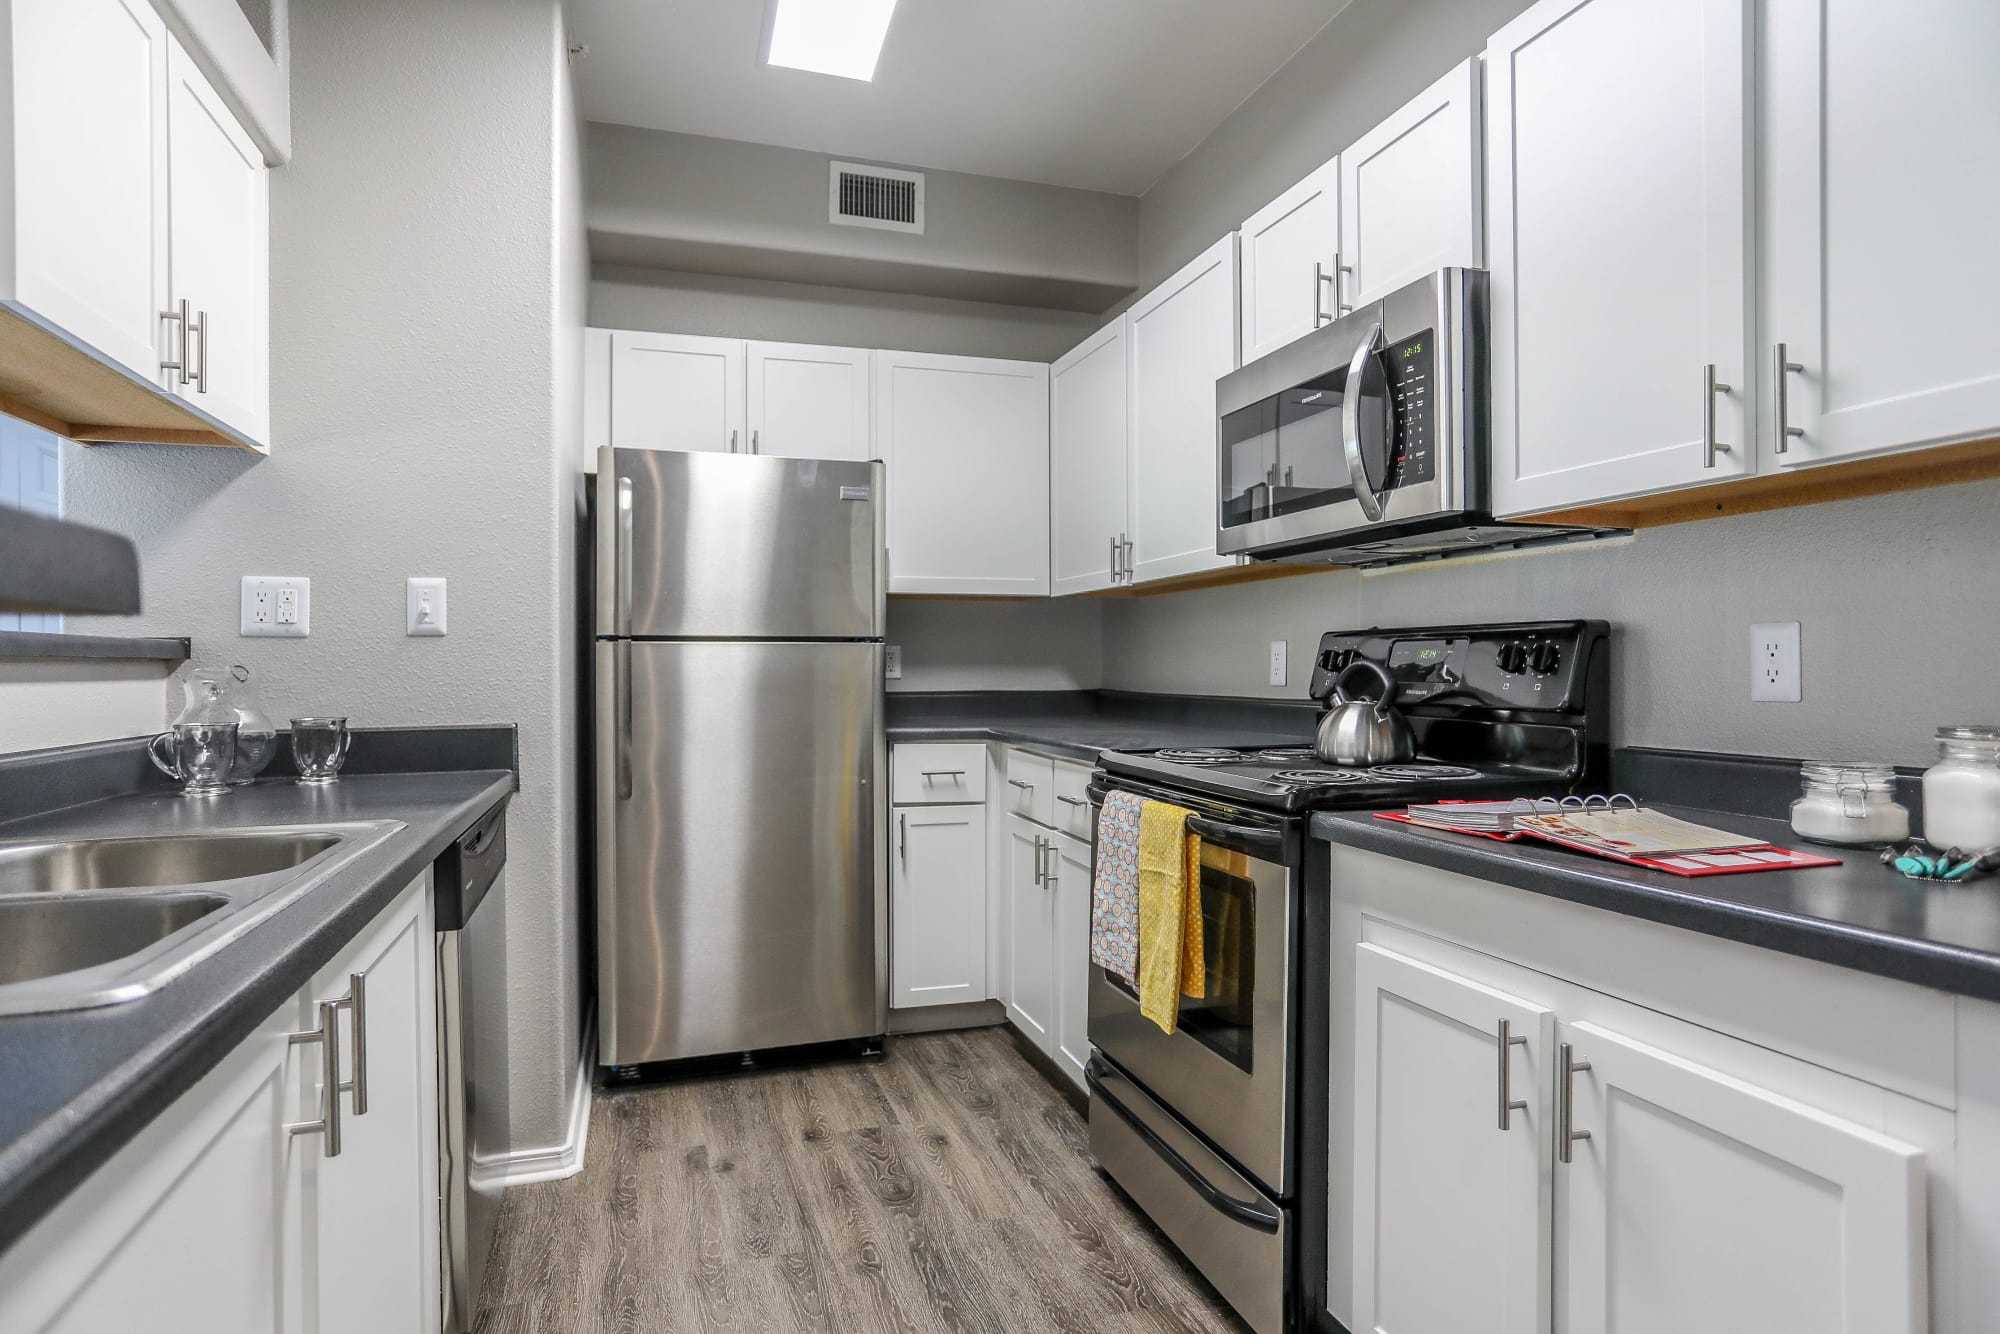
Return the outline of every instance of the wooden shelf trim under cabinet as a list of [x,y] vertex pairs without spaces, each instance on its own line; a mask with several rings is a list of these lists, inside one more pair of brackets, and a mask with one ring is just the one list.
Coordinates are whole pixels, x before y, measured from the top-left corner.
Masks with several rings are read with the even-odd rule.
[[1561,511],[1522,516],[1522,521],[1636,529],[1829,502],[2000,477],[2000,436],[1990,439],[1907,450],[1903,452],[1760,475],[1716,484]]
[[267,452],[250,442],[229,435],[181,404],[172,394],[137,380],[10,309],[0,308],[0,411],[84,444],[119,443],[221,446]]

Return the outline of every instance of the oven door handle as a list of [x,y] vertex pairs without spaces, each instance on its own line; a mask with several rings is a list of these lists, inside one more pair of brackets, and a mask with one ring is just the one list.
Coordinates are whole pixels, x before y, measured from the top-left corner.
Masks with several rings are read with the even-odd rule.
[[1285,864],[1285,840],[1282,831],[1220,821],[1202,816],[1189,816],[1185,823],[1186,829],[1208,842],[1229,850],[1241,852],[1253,858],[1278,864]]
[[1085,1073],[1091,1096],[1099,1099],[1131,1127],[1137,1135],[1213,1208],[1235,1222],[1268,1234],[1278,1234],[1282,1223],[1281,1214],[1258,1203],[1245,1202],[1225,1194],[1176,1152],[1156,1131],[1110,1093],[1103,1083],[1099,1071],[1104,1068],[1094,1055],[1086,1065]]

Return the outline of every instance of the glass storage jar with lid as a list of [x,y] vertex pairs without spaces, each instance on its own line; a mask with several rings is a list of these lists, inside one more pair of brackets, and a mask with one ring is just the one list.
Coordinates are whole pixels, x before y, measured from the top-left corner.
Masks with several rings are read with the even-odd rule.
[[1925,841],[1939,849],[1955,847],[1972,854],[2000,845],[2000,726],[1988,724],[1941,727],[1937,731],[1940,759],[1923,777]]
[[1885,765],[1822,762],[1804,764],[1801,769],[1802,795],[1791,805],[1791,827],[1799,837],[1814,842],[1844,846],[1881,846],[1909,836],[1909,811],[1894,798],[1894,769]]

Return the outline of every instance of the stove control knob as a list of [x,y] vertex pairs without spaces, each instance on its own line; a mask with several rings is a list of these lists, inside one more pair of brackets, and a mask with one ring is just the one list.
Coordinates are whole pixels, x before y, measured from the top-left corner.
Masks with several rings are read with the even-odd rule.
[[1535,645],[1529,654],[1529,664],[1535,674],[1545,676],[1552,674],[1560,667],[1562,660],[1561,648],[1553,642],[1542,642]]
[[1520,674],[1526,669],[1528,662],[1528,647],[1520,641],[1509,641],[1499,648],[1496,655],[1497,664],[1503,672],[1510,674]]

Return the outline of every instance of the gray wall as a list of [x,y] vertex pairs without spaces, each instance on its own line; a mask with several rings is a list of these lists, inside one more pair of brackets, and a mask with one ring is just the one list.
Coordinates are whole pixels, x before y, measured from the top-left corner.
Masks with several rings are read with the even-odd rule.
[[889,600],[887,624],[889,642],[903,647],[903,677],[887,684],[891,691],[1036,690],[1095,689],[1103,682],[1102,622],[1104,602],[1093,599],[990,601],[913,599],[898,597]]
[[[341,711],[359,725],[511,721],[519,724],[522,788],[512,811],[507,920],[512,1123],[517,1150],[562,1142],[582,1027],[577,912],[572,544],[574,482],[568,464],[580,449],[580,327],[587,276],[578,231],[581,207],[557,0],[347,0],[297,6],[291,16],[295,160],[271,178],[273,455],[146,446],[67,450],[63,464],[70,515],[133,535],[141,550],[145,613],[135,620],[72,623],[80,631],[192,634],[198,659],[249,664],[272,715]],[[299,641],[238,638],[238,579],[245,572],[311,576],[313,637]],[[403,636],[404,578],[442,575],[451,581],[450,635],[439,640]]]
[[1095,316],[1069,311],[728,276],[598,264],[592,274],[588,323],[595,327],[894,349],[898,350],[1047,361],[1064,354],[1098,326]]
[[[1572,617],[1602,617],[1615,623],[1615,739],[1618,744],[1927,764],[1935,758],[1931,732],[1939,724],[2000,718],[2000,625],[1990,581],[2000,549],[1991,520],[2000,504],[2000,480],[1656,528],[1603,543],[1367,573],[1336,572],[1106,604],[1105,685],[1136,690],[1302,698],[1318,635],[1330,629]],[[1801,622],[1803,702],[1750,702],[1750,624],[1765,621]],[[1293,683],[1283,690],[1264,685],[1266,647],[1279,637],[1288,641]]]
[[[1367,574],[1339,572],[1106,604],[1104,685],[1138,690],[1301,697],[1318,634],[1331,628],[1579,616],[1605,617],[1619,625],[1615,679],[1619,743],[1929,763],[1936,724],[2000,716],[2000,626],[1988,580],[2000,548],[1992,524],[2000,483],[1987,482],[1655,529],[1612,543]],[[1140,231],[1144,283],[1158,281],[1468,55],[1481,51],[1487,35],[1526,8],[1527,0],[1356,0],[1141,200]],[[1750,703],[1749,624],[1764,620],[1802,622],[1803,703]],[[1288,640],[1293,684],[1279,690],[1264,684],[1268,642]]]
[[828,158],[825,154],[593,122],[588,128],[588,213],[593,255],[599,262],[895,291],[1095,312],[1129,292],[1137,279],[1137,200],[1126,196],[941,171],[925,171],[926,229],[921,235],[828,222]]

